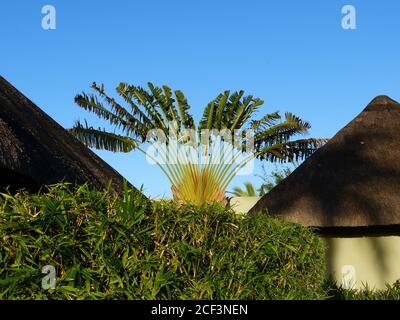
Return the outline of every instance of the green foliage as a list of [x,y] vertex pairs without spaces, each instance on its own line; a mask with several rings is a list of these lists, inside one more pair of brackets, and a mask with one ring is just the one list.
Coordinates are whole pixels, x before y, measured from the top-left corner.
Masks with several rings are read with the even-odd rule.
[[292,173],[293,171],[298,165],[295,161],[292,163],[294,167],[284,166],[280,169],[276,167],[275,168],[271,173],[268,173],[264,165],[262,166],[263,172],[263,174],[258,176],[263,180],[263,182],[258,191],[260,196],[264,195],[270,191],[284,179]]
[[245,189],[243,189],[239,187],[235,187],[232,192],[230,192],[233,196],[238,197],[256,197],[257,195],[256,189],[252,183],[250,182],[246,182],[244,185]]
[[[147,202],[128,189],[121,199],[107,191],[92,191],[86,185],[75,188],[64,185],[55,185],[45,194],[38,195],[19,193],[14,196],[2,194],[0,198],[0,299],[316,299],[326,297],[323,287],[325,271],[324,246],[311,229],[282,222],[261,214],[253,217],[241,217],[218,205],[196,207],[169,201]],[[57,272],[56,289],[45,290],[41,288],[41,270],[44,265],[53,265]]]
[[[294,169],[288,166],[285,166],[280,169],[276,167],[271,173],[268,173],[264,165],[262,167],[263,171],[263,175],[256,175],[264,181],[258,189],[251,183],[249,181],[244,184],[245,190],[240,187],[235,187],[232,192],[228,192],[237,197],[251,197],[262,196],[269,192],[273,188],[277,185],[284,179],[292,173],[293,170]],[[299,165],[295,162],[293,164],[295,167]]]
[[[113,129],[108,131],[104,128],[94,128],[78,121],[70,131],[87,146],[117,152],[129,152],[135,149],[145,152],[140,146],[146,141],[163,143],[170,146],[170,140],[179,141],[179,146],[189,144],[197,150],[201,148],[203,156],[212,157],[221,149],[200,146],[201,142],[213,141],[213,136],[223,136],[223,141],[234,147],[232,160],[235,160],[246,151],[252,154],[238,164],[231,160],[228,166],[223,158],[231,152],[219,157],[211,166],[192,159],[191,164],[187,165],[189,157],[185,152],[168,152],[158,149],[161,161],[154,160],[170,181],[175,197],[183,202],[202,204],[217,201],[221,203],[225,202],[225,194],[227,187],[239,170],[254,157],[272,162],[306,158],[326,141],[322,139],[292,139],[298,135],[306,134],[310,128],[309,123],[288,112],[282,117],[276,112],[263,116],[260,120],[251,119],[263,103],[261,99],[244,95],[244,91],[235,92],[225,91],[207,104],[197,128],[190,112],[190,107],[183,93],[179,90],[173,91],[167,86],[158,87],[148,82],[148,89],[123,83],[119,84],[116,89],[120,103],[105,92],[104,86],[93,83],[91,87],[95,93],[89,94],[84,92],[75,96],[75,102],[82,108],[96,115],[110,124]],[[247,133],[241,136],[233,131],[241,129]],[[218,135],[215,130],[226,130]],[[168,158],[176,153],[177,157],[173,159]],[[246,147],[255,147],[250,152]],[[204,129],[213,130],[205,134]],[[187,129],[193,129],[189,134]],[[165,136],[160,138],[161,133]]]
[[362,289],[358,290],[350,290],[341,288],[334,285],[330,285],[328,292],[332,299],[337,300],[400,300],[400,280],[391,285],[386,285],[386,288],[381,290],[373,290],[366,285]]
[[[78,121],[71,131],[75,136],[89,146],[116,152],[128,152],[147,140],[147,135],[150,130],[161,130],[167,138],[172,131],[176,134],[184,133],[185,129],[196,129],[193,117],[189,112],[190,106],[182,91],[178,90],[173,91],[167,86],[158,87],[149,82],[147,90],[141,87],[120,83],[115,90],[126,106],[124,106],[106,93],[103,85],[99,85],[94,82],[91,87],[95,94],[80,93],[75,98],[75,102],[82,108],[95,114],[121,132],[121,134],[107,131],[103,128],[96,129]],[[289,112],[285,113],[284,119],[276,112],[265,115],[259,120],[251,119],[264,102],[260,99],[244,95],[244,91],[232,92],[227,90],[208,103],[204,110],[203,116],[197,127],[199,131],[203,129],[228,129],[232,131],[236,129],[251,130],[255,132],[254,139],[256,158],[272,161],[278,160],[283,161],[307,157],[326,140],[323,139],[309,139],[291,140],[294,136],[307,133],[310,128],[310,124]],[[244,140],[244,144],[248,141]]]

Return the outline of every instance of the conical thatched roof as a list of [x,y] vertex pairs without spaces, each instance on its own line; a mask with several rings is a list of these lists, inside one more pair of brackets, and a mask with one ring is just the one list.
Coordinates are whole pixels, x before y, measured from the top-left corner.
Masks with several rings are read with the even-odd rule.
[[318,150],[275,188],[261,199],[249,212],[257,212],[266,207],[270,215],[307,226],[324,227],[358,227],[400,225],[400,104],[386,96],[378,96],[352,121],[335,135],[329,142]]
[[10,186],[14,190],[25,188],[32,190],[37,190],[42,186],[65,181],[76,183],[88,183],[95,188],[102,188],[107,186],[112,179],[112,188],[119,193],[123,187],[123,177],[74,137],[4,79],[0,75],[0,187]]

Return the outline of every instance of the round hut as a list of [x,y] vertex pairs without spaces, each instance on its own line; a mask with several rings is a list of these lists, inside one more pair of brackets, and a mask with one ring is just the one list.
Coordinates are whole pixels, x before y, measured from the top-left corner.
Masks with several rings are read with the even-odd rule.
[[386,96],[378,96],[354,119],[296,169],[293,173],[267,194],[259,200],[249,213],[256,213],[265,208],[271,216],[307,226],[317,227],[328,244],[328,269],[331,275],[338,283],[348,288],[360,288],[367,283],[370,288],[384,288],[386,283],[391,284],[400,278],[400,104]]
[[80,184],[87,183],[94,188],[106,188],[111,180],[111,187],[114,191],[123,192],[123,177],[105,162],[68,132],[3,78],[0,75],[0,189],[8,188],[15,191],[23,188],[32,191],[38,191],[41,187],[63,181]]

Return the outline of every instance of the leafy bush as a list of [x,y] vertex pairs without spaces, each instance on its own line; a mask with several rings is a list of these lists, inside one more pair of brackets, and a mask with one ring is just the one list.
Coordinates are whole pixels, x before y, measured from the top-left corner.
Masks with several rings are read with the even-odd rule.
[[[13,196],[6,194],[0,195],[0,299],[311,299],[324,298],[326,293],[323,285],[325,273],[324,246],[311,229],[289,224],[261,215],[251,218],[236,215],[231,211],[216,205],[201,208],[168,201],[155,201],[150,203],[136,196],[133,191],[126,190],[123,197],[112,196],[108,191],[92,191],[86,185],[74,188],[67,185],[54,185],[43,195],[20,193]],[[42,290],[41,282],[44,275],[41,271],[44,265],[53,265],[57,273],[56,289]]]

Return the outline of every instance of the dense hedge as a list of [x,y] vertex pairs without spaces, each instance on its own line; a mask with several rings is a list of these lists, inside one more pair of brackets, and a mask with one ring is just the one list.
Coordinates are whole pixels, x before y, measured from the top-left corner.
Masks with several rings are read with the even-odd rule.
[[[297,225],[284,223],[261,215],[251,218],[236,215],[232,212],[216,205],[208,207],[181,206],[170,201],[146,203],[127,189],[123,198],[114,197],[106,190],[101,192],[90,190],[86,185],[71,190],[68,185],[57,185],[50,188],[48,193],[39,195],[21,193],[14,196],[4,194],[0,196],[0,299],[302,299],[325,298],[323,286],[325,273],[324,246],[311,230]],[[56,289],[45,290],[40,286],[44,275],[40,271],[44,265],[53,265],[57,273]]]
[[328,291],[331,300],[396,300],[400,300],[400,280],[399,280],[390,285],[386,285],[385,289],[377,290],[373,290],[367,286],[364,286],[357,290],[352,290],[344,289],[340,287],[333,283],[327,284],[329,288]]

